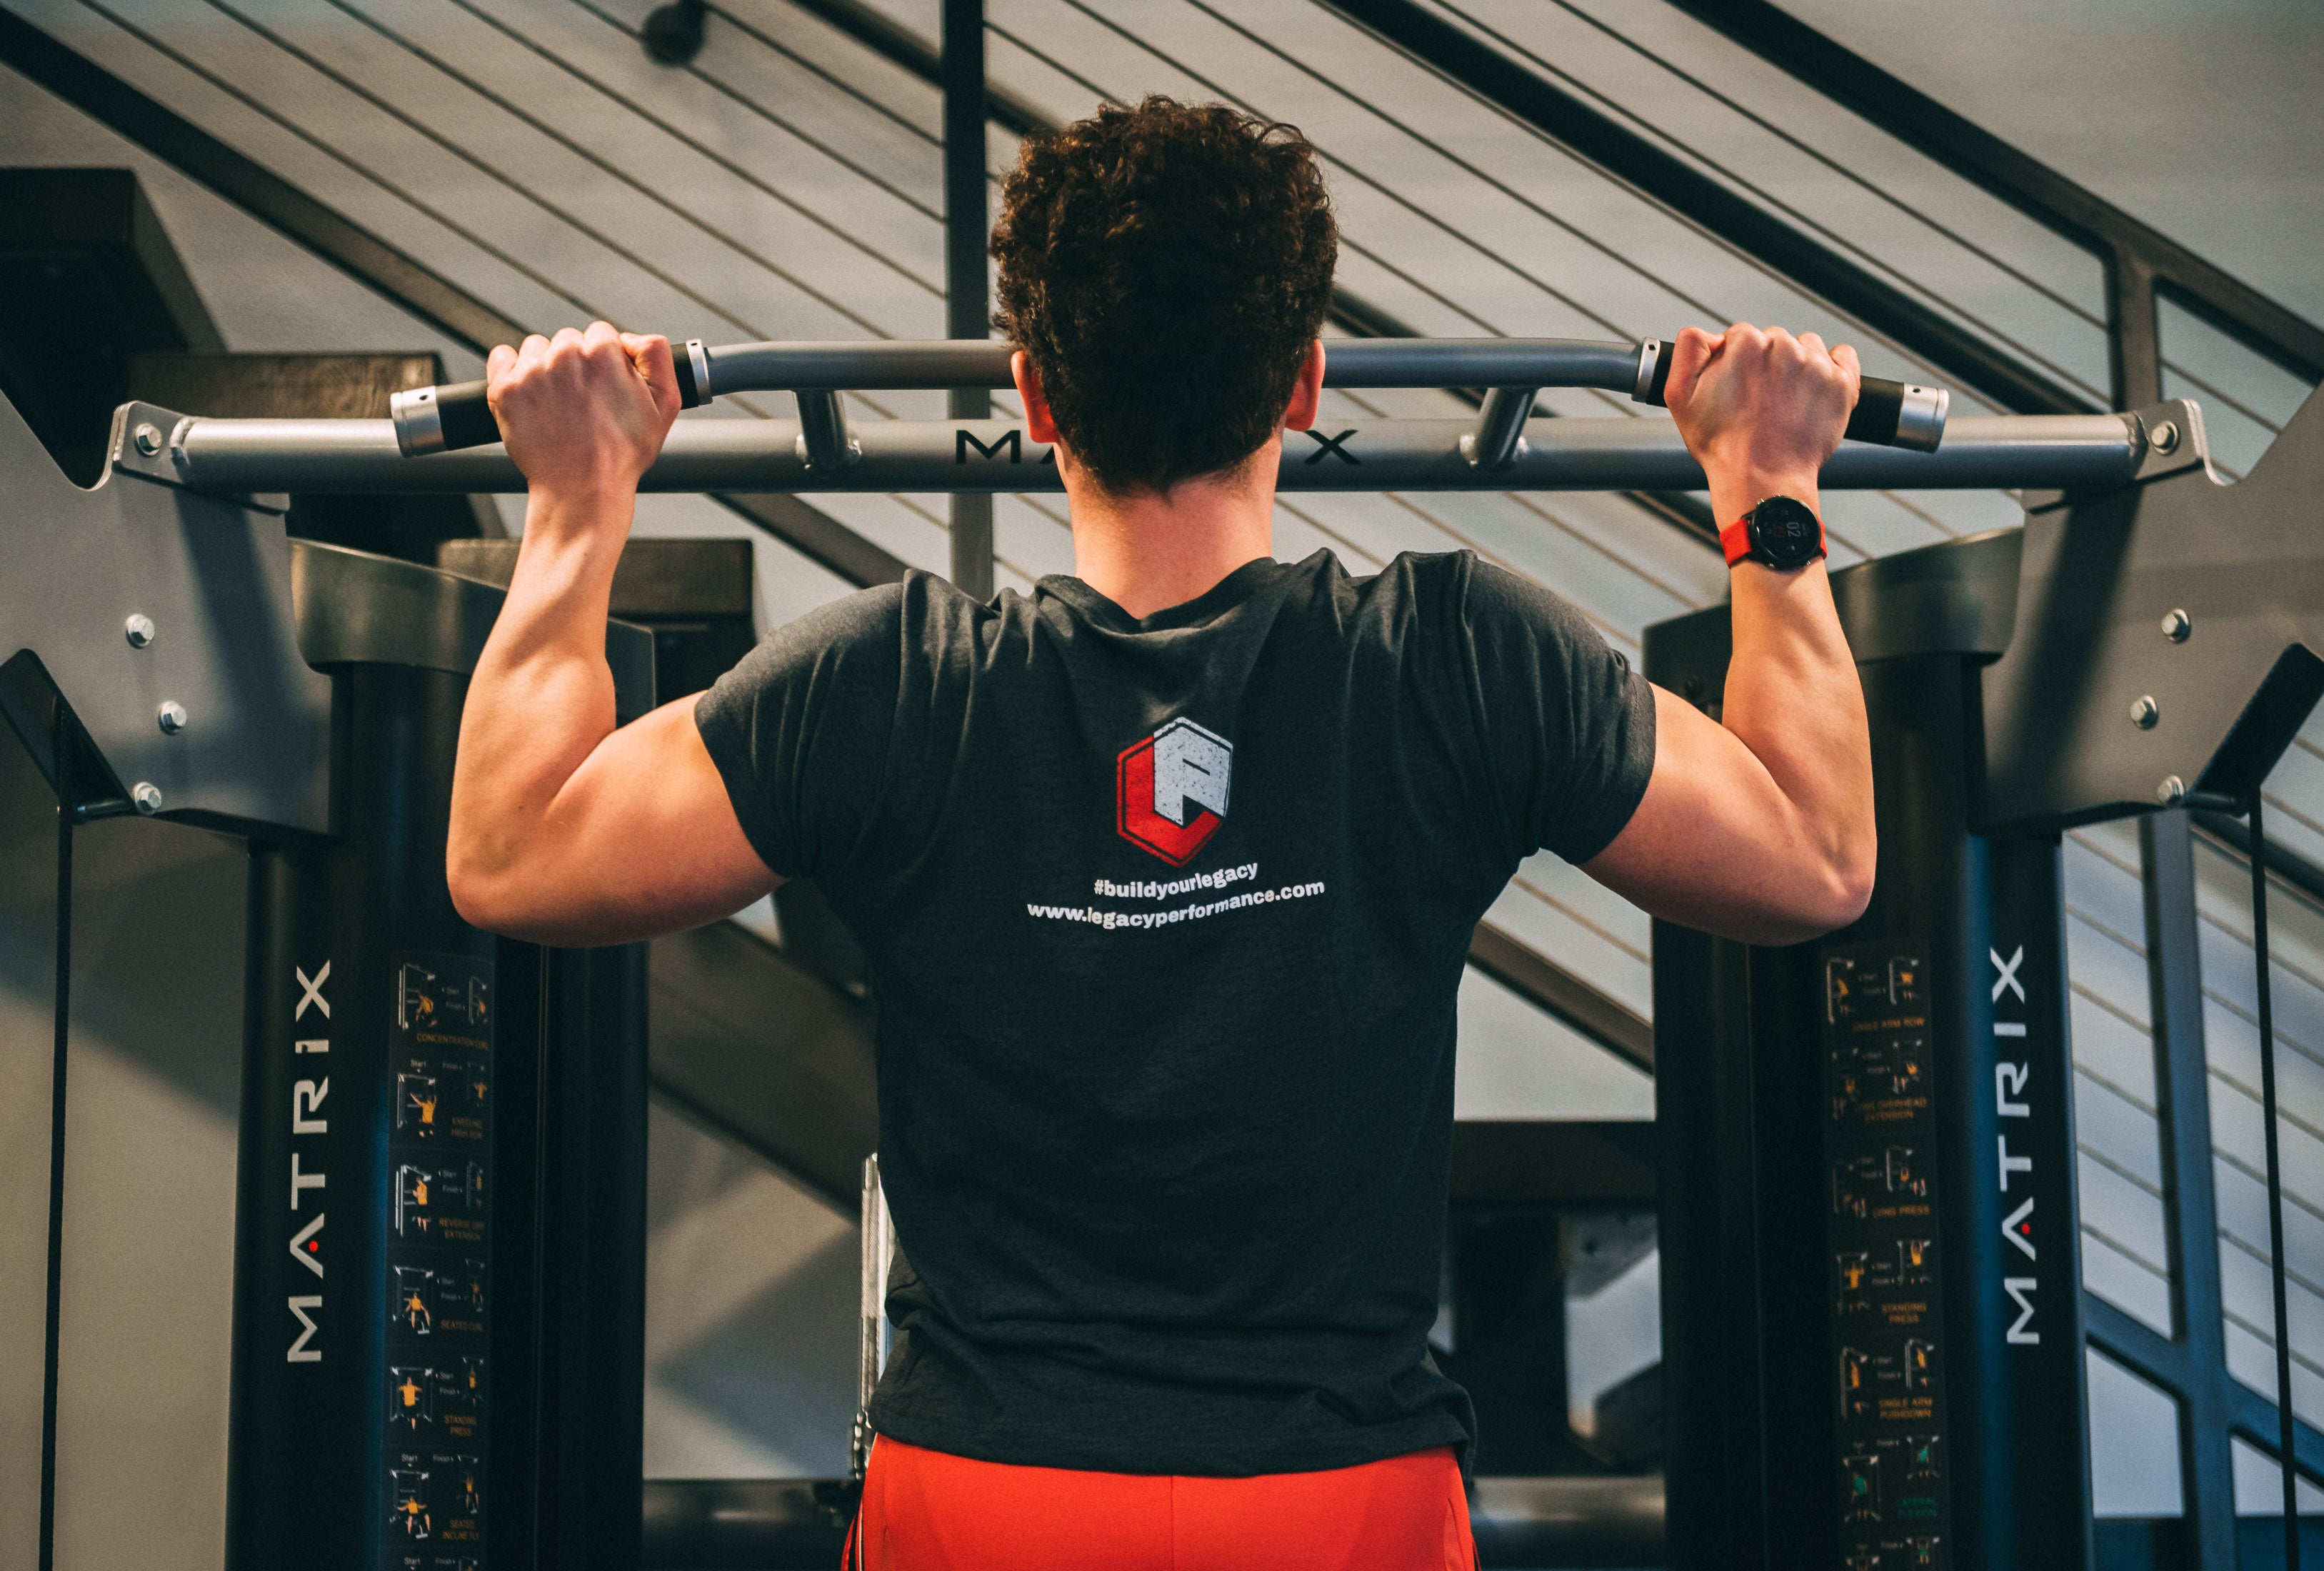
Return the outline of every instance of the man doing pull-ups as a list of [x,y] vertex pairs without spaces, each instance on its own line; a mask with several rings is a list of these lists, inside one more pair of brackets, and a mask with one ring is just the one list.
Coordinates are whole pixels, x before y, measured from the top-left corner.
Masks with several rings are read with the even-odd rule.
[[520,562],[466,702],[447,864],[454,900],[481,927],[558,945],[635,941],[725,916],[789,877],[813,878],[862,942],[875,982],[882,1175],[908,1267],[889,1289],[900,1344],[870,1409],[876,1441],[853,1548],[865,1565],[1044,1571],[1471,1565],[1462,1469],[1474,1425],[1468,1399],[1431,1361],[1451,1156],[1456,994],[1472,928],[1526,856],[1545,847],[1656,915],[1758,943],[1791,943],[1850,923],[1868,900],[1876,848],[1865,708],[1821,561],[1816,481],[1856,397],[1854,353],[1747,325],[1677,340],[1667,400],[1730,534],[1733,656],[1720,722],[1646,683],[1559,596],[1467,553],[1403,556],[1354,579],[1328,551],[1295,565],[1272,559],[1270,525],[1284,434],[1315,423],[1337,229],[1310,146],[1291,129],[1156,98],[1025,142],[995,232],[1000,306],[1030,439],[1050,446],[1068,499],[1076,571],[980,604],[927,574],[843,599],[780,629],[714,688],[617,729],[602,629],[636,489],[679,408],[667,343],[595,326],[492,353],[492,404],[530,490]]

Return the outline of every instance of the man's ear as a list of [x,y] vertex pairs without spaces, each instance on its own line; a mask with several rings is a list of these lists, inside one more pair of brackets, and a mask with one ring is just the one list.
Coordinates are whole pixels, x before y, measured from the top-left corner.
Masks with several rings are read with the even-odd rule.
[[1284,427],[1290,430],[1305,430],[1314,427],[1318,415],[1325,363],[1324,343],[1320,338],[1314,341],[1300,372],[1284,417]]
[[1012,378],[1025,410],[1027,435],[1036,443],[1051,446],[1057,443],[1059,434],[1038,372],[1025,352],[1019,350],[1011,357]]

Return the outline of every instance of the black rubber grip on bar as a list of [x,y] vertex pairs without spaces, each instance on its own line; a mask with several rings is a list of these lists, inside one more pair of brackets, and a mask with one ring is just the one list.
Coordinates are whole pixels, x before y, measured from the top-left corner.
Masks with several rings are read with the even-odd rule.
[[1675,339],[1665,339],[1661,342],[1646,402],[1656,407],[1665,407],[1665,389],[1674,357]]
[[[1860,379],[1858,397],[1843,434],[1846,438],[1877,445],[1894,446],[1895,441],[1905,389],[1902,382],[1866,375]],[[1646,401],[1658,407],[1666,407],[1665,390],[1674,357],[1675,340],[1664,340],[1660,345]]]
[[[438,387],[436,403],[446,451],[453,451],[489,445],[502,440],[502,434],[488,402],[486,381],[477,381]],[[705,401],[698,394],[692,364],[682,345],[673,345],[673,370],[683,409],[695,409]]]
[[1904,393],[1904,384],[1888,380],[1867,376],[1861,378],[1858,397],[1843,434],[1848,439],[1884,446],[1895,446]]
[[437,408],[446,450],[466,449],[499,442],[503,436],[487,399],[487,383],[482,380],[438,388]]

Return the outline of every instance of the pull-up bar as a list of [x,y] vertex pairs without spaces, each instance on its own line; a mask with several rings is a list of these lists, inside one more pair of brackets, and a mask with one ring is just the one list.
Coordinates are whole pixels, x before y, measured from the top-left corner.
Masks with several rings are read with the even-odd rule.
[[[1514,455],[1498,468],[1472,463],[1473,422],[1412,419],[1351,421],[1287,436],[1277,482],[1281,492],[1700,490],[1707,482],[1671,423],[1610,418],[1526,420]],[[868,421],[844,427],[846,461],[827,466],[809,460],[814,426],[786,420],[715,419],[678,423],[640,488],[662,492],[1059,492],[1052,454],[1007,420]],[[522,492],[526,481],[499,446],[405,459],[390,421],[187,418],[168,427],[165,478],[208,492]],[[2149,445],[2137,415],[1959,418],[1938,453],[1847,445],[1825,465],[1821,482],[1828,489],[2082,488],[2120,484],[2134,479]],[[125,467],[160,468],[124,451]]]
[[[1479,468],[1499,468],[1512,458],[1536,392],[1551,386],[1627,392],[1637,402],[1662,407],[1674,344],[1655,338],[1627,345],[1559,339],[1480,338],[1334,340],[1324,356],[1327,388],[1486,388],[1491,390],[1464,456]],[[672,347],[682,405],[696,409],[723,393],[788,390],[798,396],[807,453],[820,468],[851,464],[841,392],[1011,387],[1011,349],[1007,344],[973,341],[760,343],[713,347],[694,340]],[[489,445],[500,436],[481,381],[395,394],[391,406],[400,448],[407,457]],[[1867,376],[1846,435],[1859,441],[1933,452],[1942,439],[1950,393]]]
[[[1657,420],[1532,418],[1540,387],[1596,387],[1659,405],[1671,356],[1667,340],[1624,345],[1559,340],[1337,340],[1326,357],[1326,385],[1347,388],[1482,387],[1489,390],[1475,418],[1352,420],[1286,436],[1277,482],[1282,492],[1692,490],[1705,481],[1674,426]],[[689,408],[739,391],[791,390],[802,418],[681,421],[641,487],[650,492],[1052,492],[1061,489],[1052,454],[1013,421],[850,421],[843,392],[1009,384],[1006,345],[957,343],[756,344],[710,349],[695,341],[677,355]],[[124,420],[115,455],[124,468],[209,492],[518,492],[526,482],[502,448],[479,382],[398,394],[392,420],[221,419],[148,409]],[[2201,441],[2191,406],[2151,431],[2140,414],[1948,418],[1947,391],[1868,379],[1845,444],[1823,470],[1829,489],[2070,489],[2121,484],[2137,476],[2151,454]]]

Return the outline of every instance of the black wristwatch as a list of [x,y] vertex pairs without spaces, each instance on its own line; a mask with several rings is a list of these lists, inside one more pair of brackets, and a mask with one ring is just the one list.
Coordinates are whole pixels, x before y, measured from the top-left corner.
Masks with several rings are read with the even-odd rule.
[[1748,512],[1720,528],[1720,543],[1729,566],[1748,558],[1780,571],[1796,570],[1826,555],[1821,522],[1813,510],[1794,498],[1778,495],[1763,500]]

